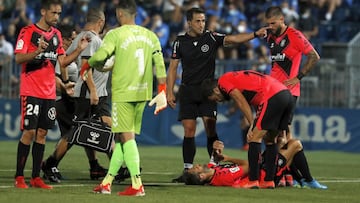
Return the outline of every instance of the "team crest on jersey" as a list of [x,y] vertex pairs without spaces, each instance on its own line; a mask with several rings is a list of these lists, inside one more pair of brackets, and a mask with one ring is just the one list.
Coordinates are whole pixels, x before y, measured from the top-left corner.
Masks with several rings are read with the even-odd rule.
[[56,116],[56,112],[55,107],[51,107],[53,108],[50,108],[48,112],[48,116],[50,120],[55,120]]
[[278,159],[278,166],[282,166],[284,162],[283,161],[282,159]]
[[283,39],[280,43],[280,46],[283,47],[285,46],[286,40],[287,39]]
[[58,45],[58,41],[56,37],[53,37],[53,42],[54,46],[57,46]]
[[209,45],[205,44],[201,47],[201,51],[205,53],[209,51]]

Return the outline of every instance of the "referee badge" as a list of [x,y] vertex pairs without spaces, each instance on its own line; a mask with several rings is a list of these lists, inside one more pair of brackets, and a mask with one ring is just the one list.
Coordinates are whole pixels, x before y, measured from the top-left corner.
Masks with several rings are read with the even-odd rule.
[[201,47],[201,51],[205,53],[209,51],[209,45],[205,44]]

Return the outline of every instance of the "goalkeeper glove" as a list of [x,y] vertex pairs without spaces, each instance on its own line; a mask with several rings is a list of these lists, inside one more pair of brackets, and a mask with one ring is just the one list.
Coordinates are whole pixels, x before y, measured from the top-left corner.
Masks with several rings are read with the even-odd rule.
[[115,55],[113,55],[108,59],[107,59],[102,70],[105,71],[109,71],[113,68],[115,61]]
[[156,105],[154,113],[156,115],[161,111],[165,109],[167,106],[167,101],[165,92],[166,90],[166,85],[164,84],[159,84],[158,87],[158,94],[150,101],[149,106],[153,106],[156,102]]
[[89,66],[88,62],[87,62],[83,64],[80,71],[80,76],[82,79],[82,80],[86,81],[88,77],[88,72],[90,69],[90,64]]

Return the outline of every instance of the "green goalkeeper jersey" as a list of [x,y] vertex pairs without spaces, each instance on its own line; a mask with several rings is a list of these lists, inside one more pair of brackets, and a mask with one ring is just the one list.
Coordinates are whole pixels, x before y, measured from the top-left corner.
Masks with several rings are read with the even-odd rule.
[[127,102],[146,101],[152,99],[153,83],[153,77],[155,73],[157,78],[161,78],[166,77],[166,73],[164,61],[159,40],[155,33],[143,27],[136,25],[122,25],[122,26],[109,31],[104,37],[102,45],[88,61],[89,65],[98,69],[101,70],[106,60],[115,54],[115,63],[112,70],[112,84],[111,82],[112,98],[112,102]]

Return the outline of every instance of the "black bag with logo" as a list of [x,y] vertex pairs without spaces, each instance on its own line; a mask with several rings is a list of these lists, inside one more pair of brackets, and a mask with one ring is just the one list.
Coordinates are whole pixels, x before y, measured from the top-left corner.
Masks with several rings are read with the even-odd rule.
[[97,151],[108,153],[112,150],[112,143],[114,139],[114,135],[111,131],[110,127],[100,119],[88,118],[90,119],[78,120],[74,120],[74,126],[72,136],[70,139],[69,143],[86,147],[93,149]]

